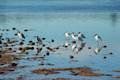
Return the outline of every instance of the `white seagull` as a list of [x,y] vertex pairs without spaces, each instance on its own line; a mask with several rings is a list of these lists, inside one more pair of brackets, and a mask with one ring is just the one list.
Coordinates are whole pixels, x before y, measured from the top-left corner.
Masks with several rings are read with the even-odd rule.
[[78,40],[78,36],[74,34],[76,33],[72,32],[71,35],[71,36],[74,41]]
[[95,34],[94,37],[96,41],[102,41],[102,38],[97,34]]
[[83,39],[87,37],[83,36],[85,35],[80,32],[78,32],[78,41],[80,44],[80,46],[83,42]]
[[70,37],[70,33],[68,32],[66,32],[64,33],[66,38],[68,39]]
[[84,36],[85,35],[80,32],[78,32],[78,37],[83,38],[87,38]]
[[99,46],[99,42],[103,41],[102,40],[102,38],[97,34],[95,34],[94,37],[96,41],[98,46]]
[[17,34],[20,39],[25,39],[25,37],[23,33],[19,31],[18,32]]
[[70,33],[69,32],[65,32],[64,34],[66,38],[66,41],[69,42],[70,38]]

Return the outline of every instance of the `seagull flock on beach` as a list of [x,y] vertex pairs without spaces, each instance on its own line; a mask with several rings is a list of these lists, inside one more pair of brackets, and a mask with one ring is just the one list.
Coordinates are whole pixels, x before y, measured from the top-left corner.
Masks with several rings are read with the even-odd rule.
[[[103,41],[100,35],[98,34],[93,34],[93,39],[94,37],[97,47],[93,49],[91,46],[87,46],[87,42],[85,42],[85,40],[87,37],[81,32],[65,32],[64,35],[66,39],[64,44],[59,45],[51,46],[55,41],[56,40],[52,39],[49,41],[48,42],[47,38],[39,36],[40,35],[34,35],[32,40],[29,40],[28,36],[30,35],[27,35],[26,37],[26,33],[32,30],[27,29],[21,30],[19,30],[15,28],[10,28],[12,29],[0,29],[0,56],[1,54],[14,53],[19,54],[23,53],[25,54],[29,54],[29,52],[34,51],[35,55],[37,56],[42,54],[43,51],[46,54],[42,55],[43,57],[48,56],[52,53],[54,53],[62,48],[67,49],[67,48],[72,49],[70,50],[74,53],[72,54],[79,54],[85,47],[89,47],[87,48],[93,50],[93,51],[96,55],[101,52],[101,51],[103,48],[107,48],[108,47],[104,44],[102,44],[102,40]],[[70,58],[74,58],[74,56],[70,56]],[[104,58],[106,58],[105,56]]]

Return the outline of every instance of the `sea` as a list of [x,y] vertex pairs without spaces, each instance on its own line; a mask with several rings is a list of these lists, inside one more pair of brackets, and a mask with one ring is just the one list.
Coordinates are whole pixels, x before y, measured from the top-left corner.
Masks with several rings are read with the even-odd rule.
[[[46,78],[48,78],[52,80],[52,78],[70,78],[74,80],[115,80],[117,79],[110,77],[112,76],[89,77],[83,76],[76,76],[70,75],[70,72],[61,72],[61,74],[49,75],[47,75],[35,74],[30,71],[41,68],[60,68],[73,67],[71,68],[80,67],[89,67],[93,69],[97,70],[102,73],[108,73],[113,75],[114,76],[120,76],[120,73],[113,72],[113,70],[120,70],[120,65],[119,61],[120,55],[120,35],[119,37],[120,31],[120,1],[118,0],[1,0],[0,3],[0,28],[2,29],[6,29],[6,28],[10,29],[14,27],[21,31],[25,29],[30,29],[31,31],[25,34],[30,39],[34,38],[29,36],[33,36],[38,35],[44,37],[45,37],[49,40],[54,38],[55,42],[53,45],[55,45],[64,44],[66,39],[64,35],[65,32],[76,32],[74,33],[82,32],[86,37],[85,41],[87,44],[87,46],[91,46],[95,48],[96,46],[96,42],[94,39],[94,35],[95,33],[99,34],[102,38],[102,43],[108,46],[104,49],[97,55],[92,50],[88,50],[86,46],[79,54],[74,54],[71,49],[62,49],[57,52],[47,57],[46,63],[51,63],[56,65],[52,66],[47,66],[49,65],[40,66],[40,61],[20,60],[18,61],[19,65],[27,65],[28,67],[22,69],[18,69],[14,71],[7,74],[1,75],[0,76],[0,80],[14,80],[17,78],[15,77],[23,76],[28,80],[38,80]],[[69,55],[74,55],[74,59],[79,61],[77,62],[70,62]],[[108,55],[109,53],[113,53],[113,55]],[[104,57],[105,56],[108,58],[104,59]],[[33,54],[33,52],[30,53]]]

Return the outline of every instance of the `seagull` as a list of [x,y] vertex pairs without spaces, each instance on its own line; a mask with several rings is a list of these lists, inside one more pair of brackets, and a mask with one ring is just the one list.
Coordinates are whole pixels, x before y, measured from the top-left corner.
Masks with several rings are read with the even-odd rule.
[[78,38],[77,34],[76,36],[74,32],[72,32],[71,36],[74,41],[75,39],[75,42]]
[[78,43],[79,41],[81,45],[83,41],[83,38],[87,38],[84,36],[85,35],[80,32],[78,32]]
[[80,46],[83,42],[83,38],[79,36],[78,37],[78,43]]
[[65,34],[66,40],[69,40],[70,36],[70,33],[68,32],[63,33]]
[[85,35],[80,32],[78,32],[78,37],[83,38],[87,38],[84,36]]
[[70,33],[69,32],[65,32],[65,37],[68,38],[70,37]]
[[23,33],[19,31],[18,32],[17,34],[20,39],[25,39],[25,37]]
[[99,46],[99,42],[103,40],[102,39],[98,34],[95,34],[94,37],[96,41],[98,46]]
[[96,41],[102,41],[102,38],[97,34],[95,34],[94,37]]

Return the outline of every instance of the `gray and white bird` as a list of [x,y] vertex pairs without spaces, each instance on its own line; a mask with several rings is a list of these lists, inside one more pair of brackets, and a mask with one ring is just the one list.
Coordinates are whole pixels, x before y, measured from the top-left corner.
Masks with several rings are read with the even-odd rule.
[[17,34],[20,39],[25,39],[25,37],[23,33],[19,31],[18,32]]
[[74,34],[76,33],[72,32],[71,35],[71,36],[74,41],[78,40],[78,36]]
[[95,34],[94,37],[97,42],[102,41],[102,38],[97,34]]
[[70,34],[69,32],[65,32],[64,34],[66,38],[66,44],[65,42],[64,47],[68,47],[69,46]]
[[95,34],[94,37],[97,43],[97,46],[99,46],[99,44],[102,40],[102,38],[97,34]]
[[82,38],[86,38],[85,35],[80,32],[78,32],[78,37]]
[[87,37],[83,36],[85,35],[80,32],[78,32],[78,43],[81,44],[82,44],[84,40],[83,39]]
[[66,39],[69,39],[70,37],[70,33],[68,32],[63,33],[65,34]]

